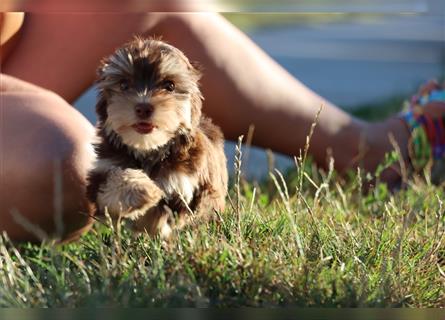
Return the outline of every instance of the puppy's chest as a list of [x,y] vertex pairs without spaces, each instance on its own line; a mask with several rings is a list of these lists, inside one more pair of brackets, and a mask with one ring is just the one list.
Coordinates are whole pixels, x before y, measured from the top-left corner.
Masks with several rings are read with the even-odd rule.
[[192,200],[195,192],[198,187],[198,178],[195,176],[189,175],[185,173],[176,171],[177,172],[170,172],[159,176],[153,179],[158,185],[166,194],[167,198],[171,198],[178,195],[182,197],[189,204]]

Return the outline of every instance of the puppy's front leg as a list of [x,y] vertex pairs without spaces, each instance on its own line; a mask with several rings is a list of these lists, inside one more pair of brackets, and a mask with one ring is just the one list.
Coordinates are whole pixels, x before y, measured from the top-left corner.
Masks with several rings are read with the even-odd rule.
[[122,169],[116,167],[107,171],[106,178],[98,190],[96,200],[96,204],[100,212],[108,211],[111,217],[116,218],[120,216],[126,218],[135,219],[144,214],[151,208],[157,205],[163,196],[163,192],[142,170],[130,169]]
[[158,235],[164,239],[169,238],[173,230],[182,228],[187,225],[201,222],[211,220],[216,217],[213,210],[223,211],[225,206],[225,194],[223,188],[216,189],[209,184],[199,186],[190,204],[186,204],[178,199],[174,201],[161,200],[157,206],[150,209],[144,215],[137,218],[132,225],[134,231],[139,232],[146,232],[152,236]]

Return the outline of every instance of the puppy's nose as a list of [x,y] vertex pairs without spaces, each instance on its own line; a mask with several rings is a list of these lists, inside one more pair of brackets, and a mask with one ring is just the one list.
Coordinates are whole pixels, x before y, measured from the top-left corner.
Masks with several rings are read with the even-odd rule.
[[151,104],[147,103],[140,103],[135,106],[135,110],[137,117],[141,119],[145,119],[149,118],[152,114],[154,110],[154,108]]

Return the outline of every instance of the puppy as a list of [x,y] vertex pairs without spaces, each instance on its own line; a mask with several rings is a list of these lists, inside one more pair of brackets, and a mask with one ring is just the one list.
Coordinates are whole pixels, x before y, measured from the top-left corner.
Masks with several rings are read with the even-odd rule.
[[98,118],[97,129],[98,142],[94,144],[97,160],[88,176],[87,197],[96,206],[96,214],[103,214],[106,209],[114,220],[120,217],[132,219],[134,229],[167,238],[172,230],[191,222],[194,217],[211,217],[215,211],[224,210],[228,176],[223,145],[223,136],[220,130],[212,121],[201,114],[202,98],[198,83],[201,74],[180,50],[164,42],[151,39],[135,38],[101,62],[98,72],[98,99],[96,110]]

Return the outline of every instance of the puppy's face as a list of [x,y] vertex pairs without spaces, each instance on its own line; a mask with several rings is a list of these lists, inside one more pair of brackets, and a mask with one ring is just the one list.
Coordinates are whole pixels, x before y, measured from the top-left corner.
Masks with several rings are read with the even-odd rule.
[[111,56],[103,60],[99,73],[98,87],[99,91],[99,101],[96,108],[101,125],[107,134],[116,133],[121,139],[123,143],[140,151],[147,151],[154,150],[164,145],[177,134],[181,132],[188,132],[198,125],[201,111],[201,95],[198,85],[200,74],[190,63],[181,51],[161,41],[136,39],[119,49]]

